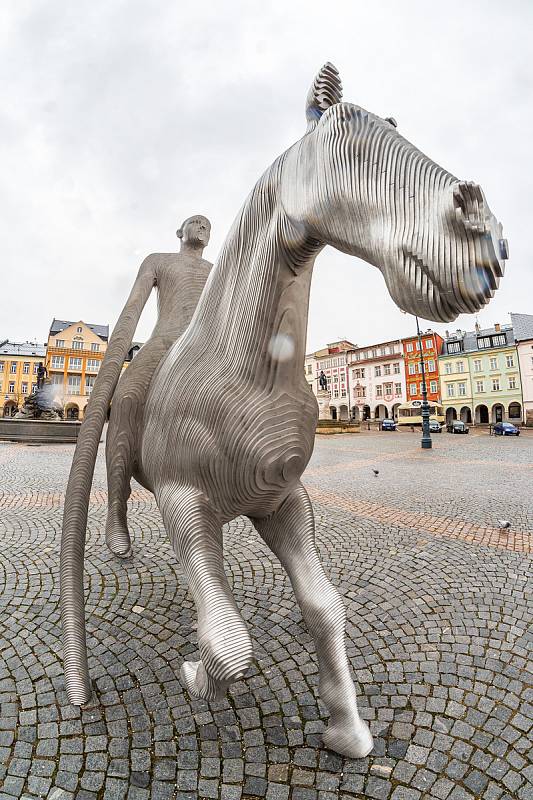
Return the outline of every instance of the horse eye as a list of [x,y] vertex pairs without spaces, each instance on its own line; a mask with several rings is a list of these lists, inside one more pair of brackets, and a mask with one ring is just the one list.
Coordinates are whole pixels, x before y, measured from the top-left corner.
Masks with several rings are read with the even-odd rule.
[[392,125],[393,127],[397,128],[397,121],[392,117],[389,117],[385,118],[385,121]]

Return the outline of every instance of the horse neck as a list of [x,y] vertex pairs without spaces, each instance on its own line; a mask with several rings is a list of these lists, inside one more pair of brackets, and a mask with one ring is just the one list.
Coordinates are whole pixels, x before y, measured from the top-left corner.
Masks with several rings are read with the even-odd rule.
[[205,335],[205,346],[214,347],[231,372],[252,379],[256,384],[276,382],[288,386],[302,381],[306,339],[309,293],[313,262],[320,248],[318,242],[311,242],[293,229],[283,211],[279,199],[284,160],[281,156],[257,183],[234,223],[216,263],[198,309],[197,320]]

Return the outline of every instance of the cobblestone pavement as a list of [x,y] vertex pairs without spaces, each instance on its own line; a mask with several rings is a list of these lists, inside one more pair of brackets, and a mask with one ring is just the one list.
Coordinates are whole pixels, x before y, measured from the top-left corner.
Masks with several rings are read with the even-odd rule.
[[[103,535],[106,496],[102,452],[98,461],[90,511],[86,567],[88,638],[95,699],[80,711],[67,703],[62,675],[58,604],[58,554],[63,496],[73,447],[0,444],[0,800],[17,797],[68,800],[194,798],[293,800],[374,799],[529,800],[533,797],[531,754],[533,693],[527,683],[528,594],[533,530],[533,434],[514,439],[494,439],[485,434],[466,437],[434,436],[434,451],[421,452],[416,433],[368,433],[320,438],[304,479],[315,505],[319,545],[327,570],[344,595],[348,607],[347,646],[360,691],[360,706],[375,735],[374,753],[363,761],[344,759],[320,747],[326,711],[318,700],[315,651],[283,571],[246,520],[239,519],[225,530],[228,575],[255,643],[256,665],[223,701],[209,705],[188,698],[177,678],[182,659],[196,657],[195,614],[151,496],[137,486],[130,502],[130,521],[136,549],[133,559],[124,563],[108,555]],[[512,521],[510,534],[499,531],[499,519]]]

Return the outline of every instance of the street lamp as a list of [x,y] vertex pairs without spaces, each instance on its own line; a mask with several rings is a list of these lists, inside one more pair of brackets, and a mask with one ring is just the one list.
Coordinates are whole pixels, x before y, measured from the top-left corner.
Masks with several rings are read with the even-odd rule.
[[427,389],[425,373],[425,367],[423,357],[422,341],[418,317],[415,316],[416,323],[420,357],[420,365],[422,377],[422,409],[421,413],[422,419],[422,428],[421,449],[432,449],[432,439],[431,439],[429,422],[430,414],[429,405],[427,397]]

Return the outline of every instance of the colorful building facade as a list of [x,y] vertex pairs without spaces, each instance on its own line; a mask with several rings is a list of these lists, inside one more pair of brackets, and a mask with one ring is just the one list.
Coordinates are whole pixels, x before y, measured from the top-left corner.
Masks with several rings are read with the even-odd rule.
[[533,315],[510,313],[517,350],[522,390],[523,409],[522,420],[527,427],[533,427]]
[[36,389],[37,381],[37,372],[39,363],[45,363],[45,346],[30,342],[16,343],[5,340],[0,342],[0,416],[14,416],[24,403],[24,399]]
[[86,324],[82,321],[74,322],[54,319],[49,332],[46,354],[46,365],[51,382],[56,388],[56,399],[62,402],[66,419],[81,419],[86,406],[107,347],[109,336],[109,326],[105,325]]
[[[438,333],[428,330],[421,335],[422,351],[428,401],[432,403],[441,403],[441,396],[439,382],[439,357],[443,344],[443,339]],[[420,343],[417,335],[402,339],[405,370],[405,377],[408,402],[422,400],[422,375]]]
[[477,424],[493,424],[500,421],[522,422],[522,395],[519,364],[512,326],[496,324],[493,328],[482,329],[478,326],[471,332],[457,331],[445,339],[439,361],[442,398],[447,422],[459,418],[466,422]]
[[395,340],[356,349],[350,353],[351,359],[349,366],[351,394],[351,418],[357,421],[372,419],[396,418],[399,406],[405,401],[406,393],[404,360],[401,340]]

